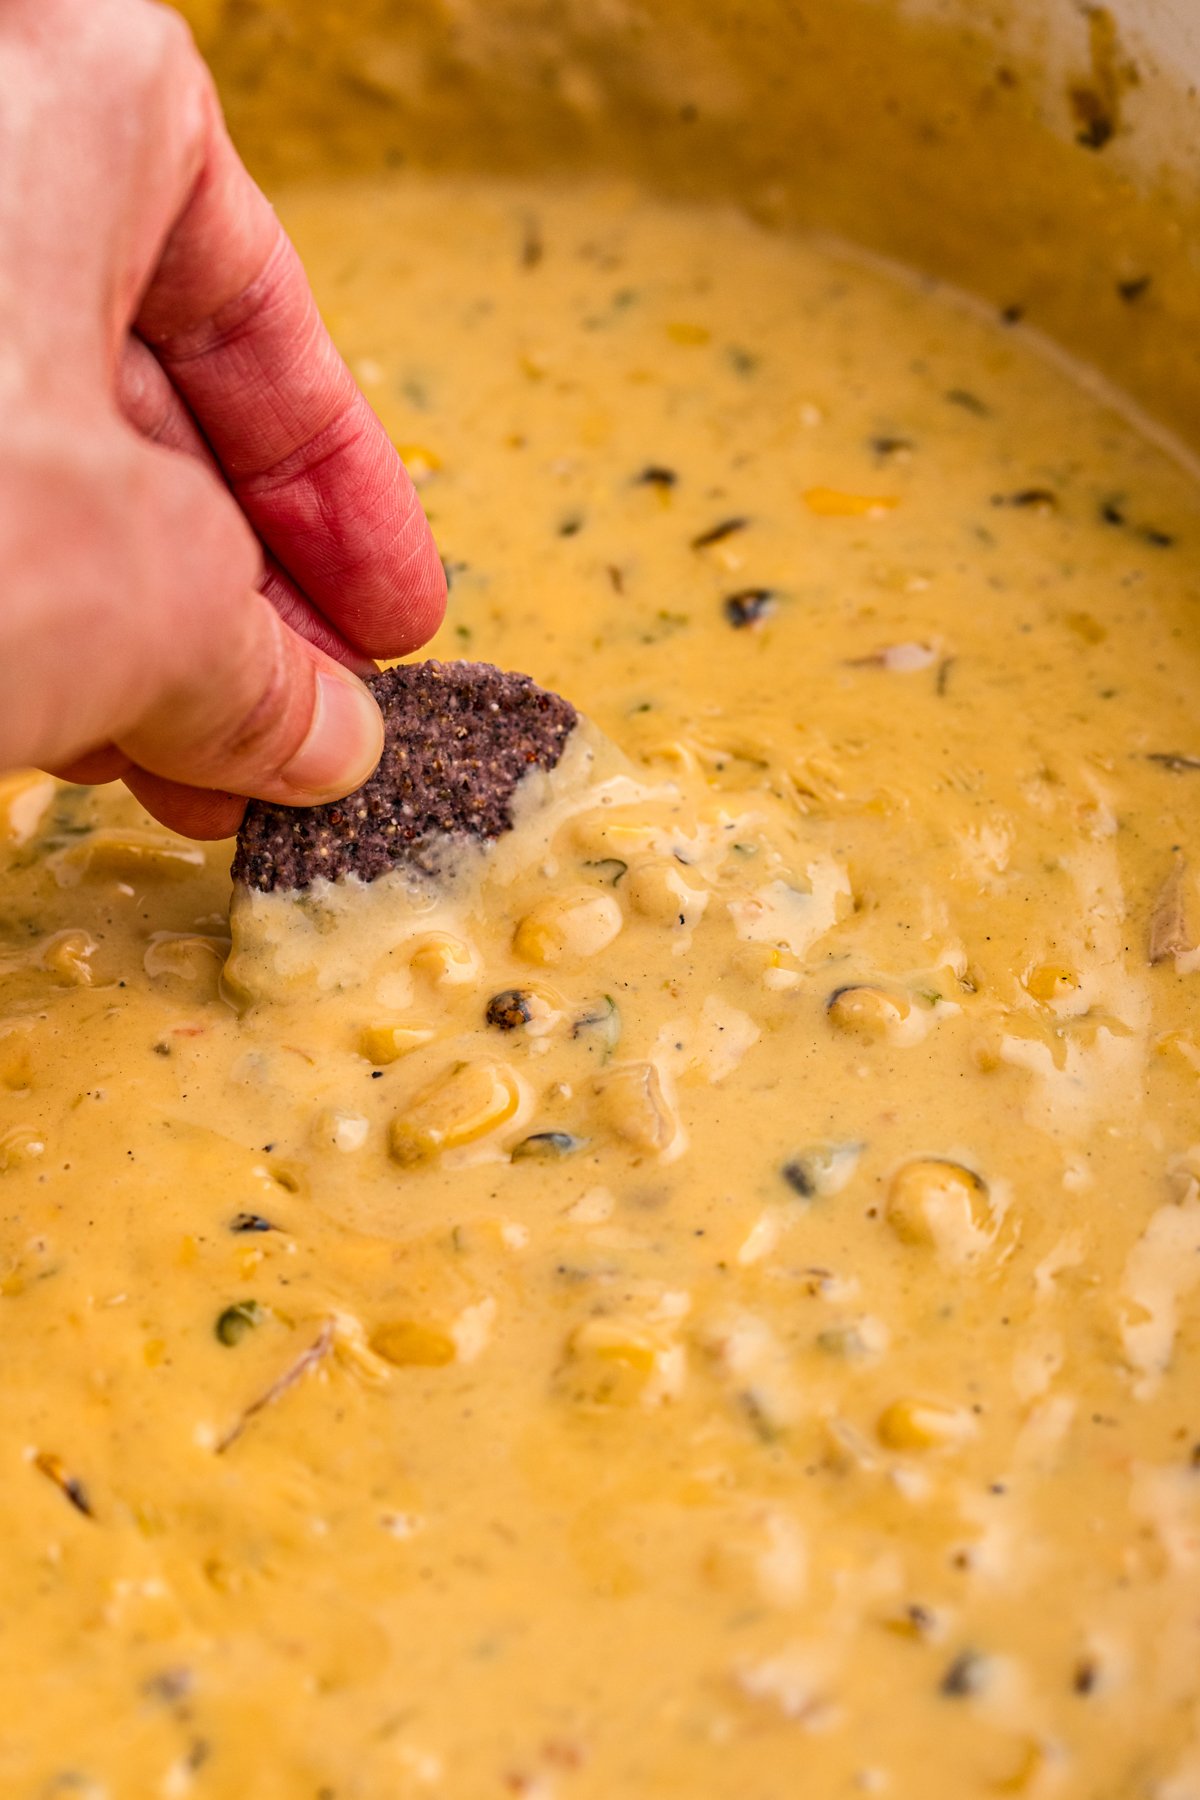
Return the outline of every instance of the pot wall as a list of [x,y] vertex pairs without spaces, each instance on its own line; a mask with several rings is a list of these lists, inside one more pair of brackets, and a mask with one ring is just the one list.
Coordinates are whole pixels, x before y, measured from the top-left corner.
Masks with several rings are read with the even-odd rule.
[[1200,19],[1192,0],[1116,0],[1110,10],[1059,0],[981,7],[978,0],[405,0],[189,0],[185,7],[220,77],[235,134],[268,183],[333,167],[347,172],[412,162],[443,169],[617,173],[684,197],[733,201],[781,228],[801,226],[840,233],[973,290],[994,306],[1009,308],[1118,381],[1169,427],[1200,441],[1200,216]]

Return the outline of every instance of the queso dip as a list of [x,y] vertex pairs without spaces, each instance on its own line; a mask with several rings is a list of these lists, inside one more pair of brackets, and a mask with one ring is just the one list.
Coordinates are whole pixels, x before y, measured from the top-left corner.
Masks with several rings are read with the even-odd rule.
[[280,198],[340,345],[417,475],[452,578],[448,623],[432,651],[526,670],[588,716],[554,778],[524,795],[517,830],[442,893],[415,901],[394,887],[236,900],[230,932],[229,846],[195,847],[155,829],[125,796],[20,775],[0,788],[0,1516],[6,1548],[0,1632],[0,1792],[16,1797],[254,1796],[256,1800],[626,1800],[1200,1796],[1200,501],[1194,472],[1018,325],[838,246],[769,236],[729,211],[659,207],[627,189],[404,179],[314,185]]

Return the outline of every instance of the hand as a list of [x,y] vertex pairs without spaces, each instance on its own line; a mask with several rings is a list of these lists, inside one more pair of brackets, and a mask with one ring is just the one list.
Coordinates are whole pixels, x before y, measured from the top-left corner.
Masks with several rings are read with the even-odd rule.
[[5,0],[0,10],[0,658],[0,769],[34,763],[81,782],[121,778],[159,819],[197,837],[236,830],[247,794],[298,805],[338,797],[367,777],[383,745],[378,709],[354,673],[420,645],[438,626],[446,600],[442,567],[408,475],[324,330],[294,249],[229,143],[210,78],[178,16],[150,0]]

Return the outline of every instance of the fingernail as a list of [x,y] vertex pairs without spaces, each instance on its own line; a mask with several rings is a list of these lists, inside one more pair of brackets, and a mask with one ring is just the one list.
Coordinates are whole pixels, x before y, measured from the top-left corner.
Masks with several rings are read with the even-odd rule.
[[383,748],[383,723],[378,707],[367,690],[354,680],[322,672],[317,676],[317,696],[312,723],[305,740],[282,772],[285,780],[297,793],[316,800],[339,797],[364,783],[377,766]]

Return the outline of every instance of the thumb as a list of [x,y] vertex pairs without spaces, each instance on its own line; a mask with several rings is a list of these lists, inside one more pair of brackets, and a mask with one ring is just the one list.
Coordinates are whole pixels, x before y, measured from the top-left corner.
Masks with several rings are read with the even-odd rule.
[[159,687],[150,705],[118,739],[120,749],[145,771],[174,781],[294,805],[320,803],[342,795],[365,782],[377,764],[383,749],[383,722],[371,693],[346,668],[289,629],[263,594],[251,590],[210,608],[202,630],[191,633],[190,654]]

